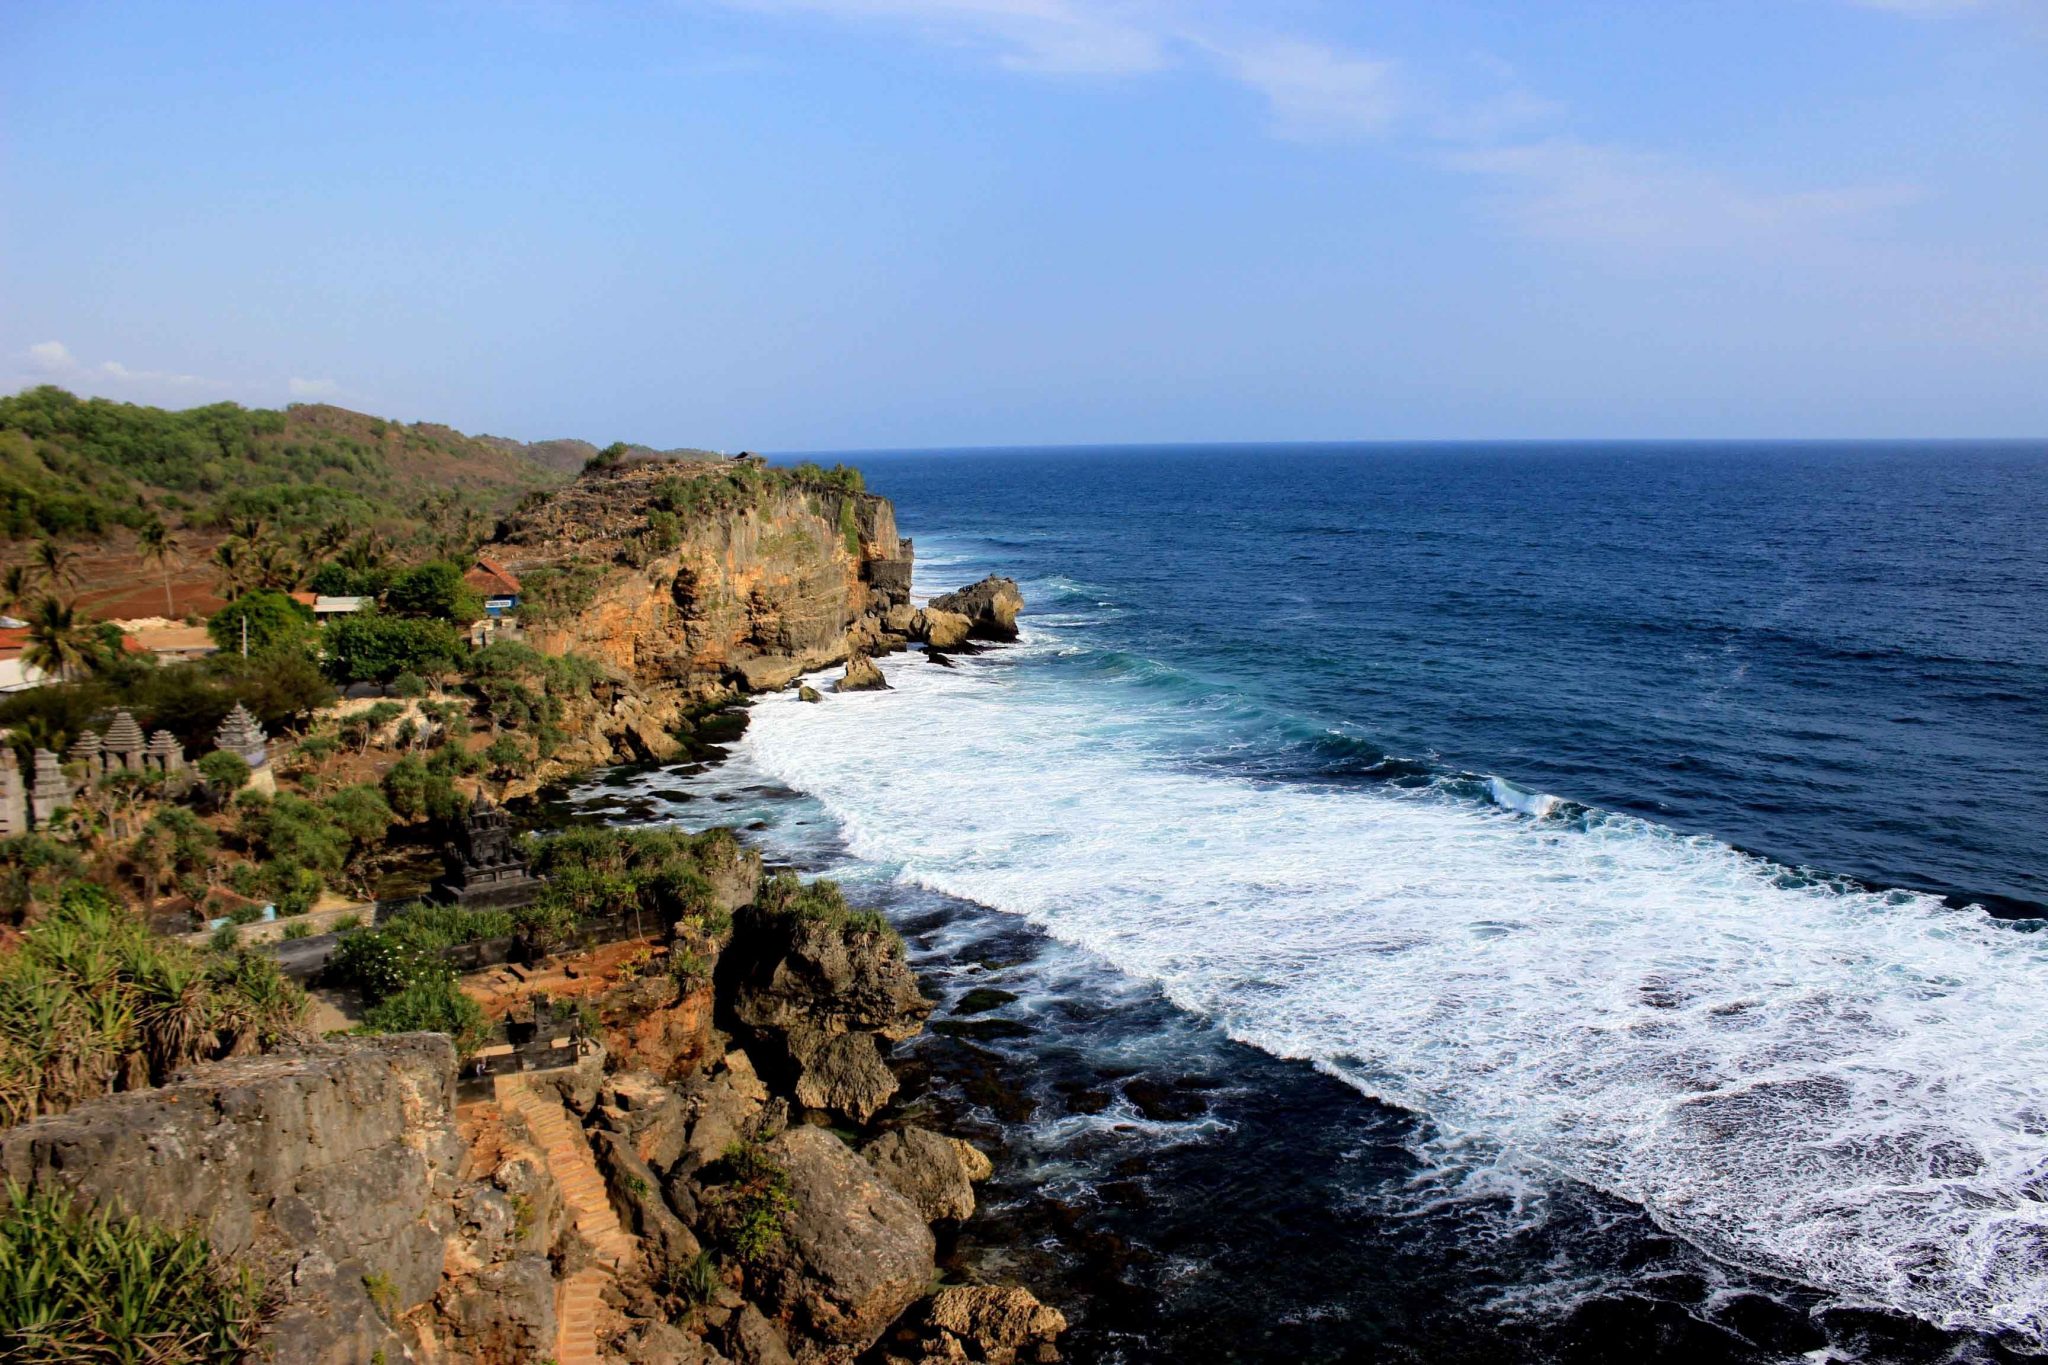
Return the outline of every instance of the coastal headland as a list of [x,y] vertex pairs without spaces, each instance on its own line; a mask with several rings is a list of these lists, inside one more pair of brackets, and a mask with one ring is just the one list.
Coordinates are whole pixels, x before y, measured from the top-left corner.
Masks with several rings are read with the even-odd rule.
[[[939,1251],[994,1168],[987,1153],[899,1113],[891,1054],[931,1013],[895,930],[824,882],[766,870],[729,830],[599,828],[523,834],[522,796],[606,763],[714,759],[748,696],[841,664],[840,690],[888,686],[882,661],[917,645],[933,660],[1013,637],[1021,596],[998,578],[922,607],[911,602],[913,547],[856,472],[612,447],[571,480],[528,491],[442,573],[315,550],[277,580],[359,575],[348,619],[263,618],[254,657],[279,674],[311,666],[299,696],[258,698],[244,662],[86,660],[15,704],[9,717],[47,791],[5,841],[18,881],[0,964],[0,1005],[22,1023],[7,1047],[6,1239],[11,1259],[133,1248],[158,1302],[124,1323],[116,1300],[146,1286],[115,1271],[40,1288],[0,1326],[10,1359],[151,1339],[193,1360],[526,1362],[1055,1361],[1065,1318],[1022,1286],[946,1280]],[[220,584],[238,645],[265,592],[290,602],[298,582]],[[500,594],[489,615],[430,610],[436,574],[449,593]],[[128,762],[128,730],[159,735],[152,762]],[[201,696],[196,721],[161,700],[175,689]],[[276,545],[271,527],[237,527],[241,545]]]

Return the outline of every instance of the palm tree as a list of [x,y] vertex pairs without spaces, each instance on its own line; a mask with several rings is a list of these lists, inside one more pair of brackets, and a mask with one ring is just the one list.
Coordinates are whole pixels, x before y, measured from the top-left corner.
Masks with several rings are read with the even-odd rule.
[[379,567],[386,555],[386,547],[382,536],[372,529],[347,545],[340,556],[340,560],[347,568],[359,572],[365,572]]
[[232,536],[217,546],[212,557],[212,563],[217,575],[216,590],[222,598],[231,600],[241,595],[248,582],[252,568],[246,542]]
[[163,571],[167,618],[176,615],[171,582],[171,568],[180,558],[182,543],[160,518],[152,518],[139,532],[140,557],[145,565],[154,564]]
[[90,630],[90,619],[78,611],[74,604],[46,596],[37,605],[30,618],[28,641],[23,657],[25,663],[63,681],[69,681],[87,668],[97,656],[97,642]]
[[228,523],[230,534],[246,541],[254,542],[263,538],[267,530],[267,522],[258,514],[245,514],[231,518]]
[[33,564],[52,590],[72,586],[76,577],[77,553],[48,538],[38,543]]
[[34,564],[20,564],[7,567],[4,572],[0,572],[0,605],[9,616],[17,613],[34,593],[39,577],[39,571]]
[[257,588],[290,591],[296,588],[300,575],[300,568],[287,547],[273,540],[265,540],[255,545],[254,581]]

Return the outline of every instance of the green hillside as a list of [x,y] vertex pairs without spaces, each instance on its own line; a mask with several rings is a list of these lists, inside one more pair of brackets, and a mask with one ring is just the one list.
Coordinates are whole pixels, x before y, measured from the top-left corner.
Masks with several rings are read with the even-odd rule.
[[561,482],[570,472],[556,442],[533,448],[499,438],[473,437],[434,424],[401,424],[327,405],[296,405],[280,411],[224,403],[178,411],[76,396],[45,385],[0,399],[0,540],[94,537],[157,520],[202,531],[224,531],[253,520],[287,532],[336,525],[378,526],[397,536],[455,515],[489,520],[531,490]]

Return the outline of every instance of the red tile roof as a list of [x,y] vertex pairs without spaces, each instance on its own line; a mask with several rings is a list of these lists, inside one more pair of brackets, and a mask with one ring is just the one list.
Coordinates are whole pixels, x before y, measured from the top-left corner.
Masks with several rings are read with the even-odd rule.
[[517,596],[521,591],[519,579],[493,560],[478,558],[473,566],[465,575],[465,583],[484,595],[490,597]]

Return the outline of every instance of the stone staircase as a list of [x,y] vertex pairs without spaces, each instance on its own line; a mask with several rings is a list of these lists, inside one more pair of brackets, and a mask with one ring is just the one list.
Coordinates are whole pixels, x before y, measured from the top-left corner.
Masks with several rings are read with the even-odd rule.
[[619,1225],[583,1130],[553,1094],[539,1092],[518,1073],[496,1077],[496,1097],[503,1112],[520,1114],[544,1153],[580,1238],[594,1250],[599,1262],[572,1274],[558,1287],[556,1365],[600,1365],[597,1337],[603,1309],[602,1292],[620,1267],[637,1255],[637,1240]]

